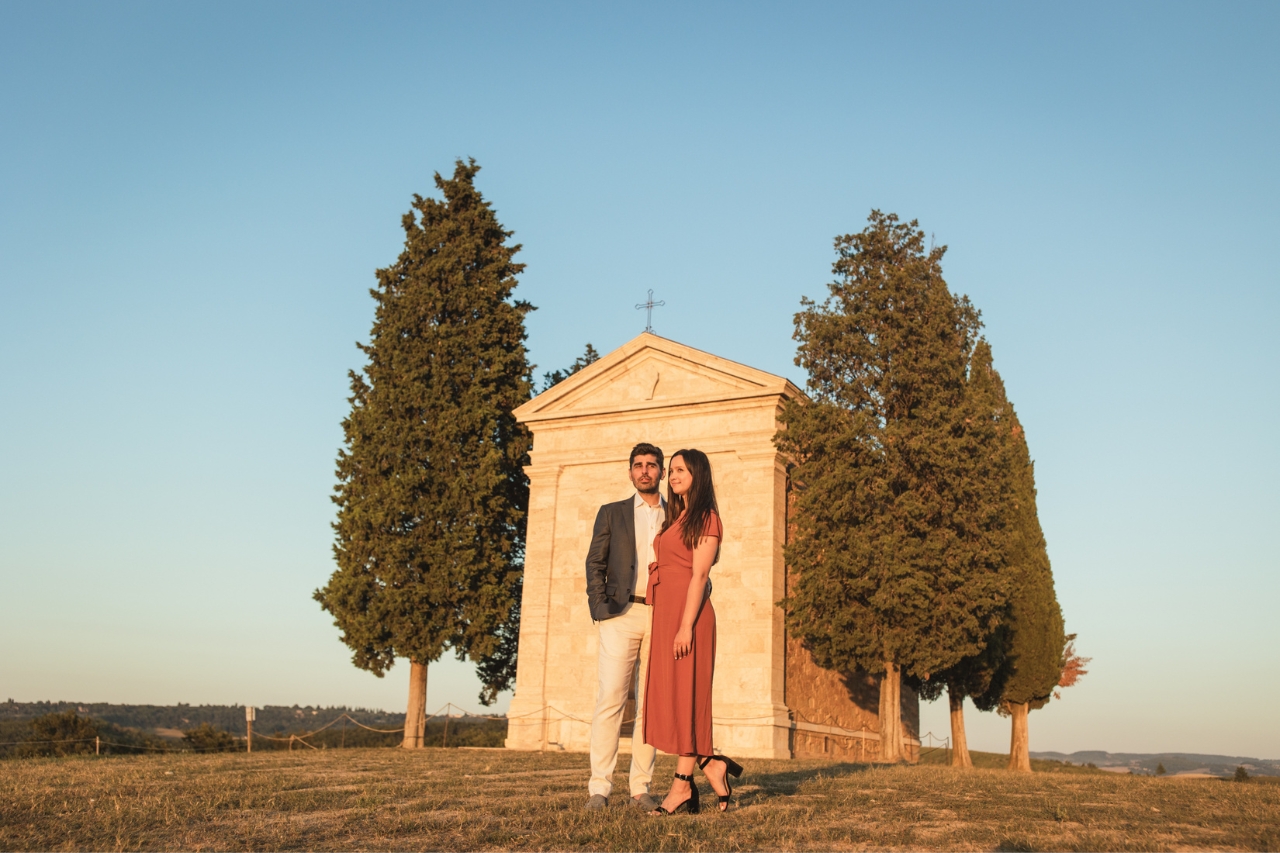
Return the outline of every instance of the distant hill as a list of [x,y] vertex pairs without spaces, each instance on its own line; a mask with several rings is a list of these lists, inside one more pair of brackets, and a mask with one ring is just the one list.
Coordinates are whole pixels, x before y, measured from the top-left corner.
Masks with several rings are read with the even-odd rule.
[[[206,723],[234,734],[243,734],[245,729],[245,707],[237,705],[189,705],[181,703],[174,706],[136,705],[64,701],[23,703],[10,700],[0,705],[0,720],[24,720],[50,713],[60,713],[70,710],[121,726],[158,732],[164,734],[186,730]],[[377,710],[339,706],[265,706],[256,710],[255,732],[270,734],[304,731],[324,724],[344,713],[365,724],[377,728],[394,728],[403,726],[404,715]]]
[[[49,702],[19,703],[11,700],[0,705],[0,758],[15,756],[28,749],[33,719],[69,711],[116,728],[107,740],[126,741],[117,745],[127,749],[137,739],[139,749],[163,751],[190,747],[183,740],[184,733],[205,724],[229,733],[243,742],[245,731],[245,707],[237,705],[120,705],[105,703]],[[404,714],[341,706],[292,706],[257,707],[254,725],[254,749],[288,749],[294,745],[290,735],[305,735],[307,744],[319,748],[398,746],[401,737],[397,730],[403,727]],[[468,716],[428,719],[423,743],[430,746],[501,746],[506,738],[507,722],[504,716]],[[337,721],[345,713],[368,729],[345,720]]]
[[1107,769],[1117,772],[1127,771],[1139,775],[1156,775],[1157,765],[1162,765],[1168,775],[1198,773],[1219,776],[1232,776],[1238,767],[1243,767],[1250,775],[1280,776],[1280,761],[1244,757],[1187,753],[1137,754],[1129,753],[1112,753],[1101,751],[1080,751],[1069,754],[1054,752],[1031,752],[1033,758],[1060,761],[1081,765],[1090,763],[1101,769]]

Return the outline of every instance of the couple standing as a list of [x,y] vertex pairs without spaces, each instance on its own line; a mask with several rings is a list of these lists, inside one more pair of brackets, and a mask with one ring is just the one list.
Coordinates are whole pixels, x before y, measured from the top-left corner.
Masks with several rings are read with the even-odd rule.
[[[611,792],[624,708],[632,686],[638,685],[630,774],[631,803],[657,815],[699,811],[698,790],[692,779],[695,763],[702,769],[725,811],[732,792],[727,776],[740,776],[742,767],[713,751],[711,691],[716,645],[715,611],[710,601],[709,571],[717,559],[722,535],[709,460],[701,450],[681,450],[672,456],[667,474],[661,449],[643,442],[631,450],[628,473],[636,494],[599,508],[586,564],[588,605],[599,636],[597,701],[591,724],[589,809],[603,809]],[[675,779],[661,806],[648,793],[657,749],[678,756]],[[658,488],[666,473],[670,497],[664,502]]]

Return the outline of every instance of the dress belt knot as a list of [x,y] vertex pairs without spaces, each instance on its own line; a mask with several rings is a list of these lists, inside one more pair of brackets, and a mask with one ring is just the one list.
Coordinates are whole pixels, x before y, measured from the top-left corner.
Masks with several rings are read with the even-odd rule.
[[655,587],[660,583],[659,572],[657,561],[649,564],[649,570],[648,580],[645,597],[645,601],[651,605],[654,600]]

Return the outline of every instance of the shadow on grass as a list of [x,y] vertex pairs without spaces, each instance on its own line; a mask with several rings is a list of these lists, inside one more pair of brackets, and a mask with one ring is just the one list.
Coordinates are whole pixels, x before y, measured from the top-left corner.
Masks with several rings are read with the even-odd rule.
[[[879,767],[869,763],[838,763],[817,767],[777,772],[748,773],[744,778],[744,784],[759,786],[758,790],[744,791],[740,799],[742,805],[761,803],[776,797],[795,795],[803,784],[820,778],[824,779],[845,777],[873,772]],[[735,791],[735,801],[740,795]]]

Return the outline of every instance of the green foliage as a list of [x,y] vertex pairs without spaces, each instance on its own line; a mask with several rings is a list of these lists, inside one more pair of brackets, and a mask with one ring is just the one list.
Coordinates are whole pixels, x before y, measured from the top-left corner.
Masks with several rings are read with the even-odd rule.
[[578,372],[582,369],[598,360],[601,356],[588,341],[583,355],[576,359],[573,364],[564,369],[544,373],[543,380],[543,391],[548,389]]
[[1010,407],[1016,456],[1012,476],[1012,506],[1013,522],[1005,548],[1011,571],[1011,594],[1008,606],[992,642],[999,650],[1000,665],[986,694],[973,696],[979,708],[1007,710],[1010,704],[1027,704],[1032,709],[1043,707],[1050,699],[1062,676],[1064,651],[1067,641],[1062,614],[1056,598],[1047,547],[1038,518],[1034,477],[1034,467],[1021,425]]
[[[990,526],[991,535],[984,543],[994,551],[1003,565],[1007,593],[1014,580],[1014,569],[1009,563],[1010,549],[1015,535],[1017,471],[1021,462],[1021,429],[999,373],[995,370],[990,345],[984,340],[979,340],[974,350],[968,374],[968,417],[976,419],[986,431],[984,436],[993,464],[975,475],[990,479],[991,494],[998,502],[999,522]],[[921,697],[930,700],[937,698],[944,686],[956,695],[973,697],[979,710],[992,710],[997,701],[992,698],[994,682],[1006,674],[1006,650],[1000,640],[1004,635],[998,626],[982,649],[936,674],[931,682],[914,683]]]
[[414,196],[413,210],[404,216],[405,247],[395,264],[377,272],[376,315],[369,344],[359,346],[369,360],[362,373],[350,372],[352,410],[343,423],[345,445],[337,460],[335,573],[314,598],[333,615],[357,666],[382,676],[398,656],[424,663],[436,660],[447,649],[476,661],[484,687],[480,701],[490,703],[514,678],[528,483],[523,471],[531,441],[528,432],[516,423],[511,410],[529,398],[533,384],[525,347],[524,316],[533,306],[510,299],[523,265],[512,260],[519,250],[475,187],[476,163],[457,162],[452,179],[434,178],[444,201]]
[[1005,561],[999,546],[1008,524],[1002,466],[1009,464],[997,438],[1000,424],[995,387],[984,372],[971,382],[969,369],[980,327],[979,315],[967,299],[951,295],[940,270],[944,247],[927,250],[918,223],[900,224],[896,216],[873,211],[863,232],[837,238],[836,278],[823,305],[805,299],[795,321],[799,364],[808,370],[811,403],[792,401],[784,409],[776,443],[794,462],[795,532],[785,557],[795,576],[784,605],[788,628],[804,640],[819,665],[834,669],[879,671],[886,660],[896,663],[917,684],[983,650],[1008,600]]
[[241,748],[236,738],[225,731],[203,722],[200,726],[184,731],[183,740],[189,748],[203,752],[226,751],[235,751]]
[[1155,772],[1156,775],[1165,775],[1167,771],[1162,763],[1158,763]]
[[0,758],[9,757],[18,753],[19,749],[30,736],[30,720],[0,719]]
[[12,758],[93,754],[97,749],[103,754],[137,754],[141,752],[167,751],[171,746],[164,740],[133,729],[123,727],[78,713],[73,709],[43,714],[33,718],[20,720],[7,719],[0,722],[0,758]]
[[[245,731],[245,709],[243,705],[193,705],[182,703],[170,706],[64,702],[0,703],[0,726],[9,720],[17,723],[25,738],[31,718],[47,714],[77,710],[99,721],[103,727],[113,724],[123,730],[150,730],[158,728],[183,730],[207,723],[235,735],[242,735]],[[259,706],[256,710],[255,733],[281,733],[306,731],[328,722],[345,713],[373,728],[392,729],[403,725],[404,714],[369,709],[340,706],[295,706]],[[0,742],[18,739],[0,734]]]
[[[92,717],[76,714],[74,703],[11,703],[0,705],[0,712],[69,704],[72,709],[11,719],[0,713],[0,759],[94,753],[94,732],[101,737],[101,754],[149,755],[184,750],[201,752],[244,751],[242,726],[229,731],[220,722],[228,717],[243,720],[243,706],[128,706],[97,703],[83,706],[99,709]],[[289,750],[289,734],[306,735],[306,743],[321,749],[399,747],[403,738],[399,731],[386,731],[403,725],[404,715],[339,707],[320,709],[280,706],[259,707],[254,728],[253,753]],[[501,717],[463,716],[448,719],[447,740],[444,717],[435,717],[427,721],[423,745],[455,747],[502,747],[507,733],[507,720]],[[199,716],[213,717],[217,722],[203,721],[187,729],[181,743],[104,720],[105,714],[144,726],[170,728]],[[367,726],[385,731],[373,731],[344,720],[317,733],[309,734],[341,713],[353,713]]]
[[1243,766],[1237,766],[1233,778],[1234,781],[1239,782],[1245,782],[1250,780],[1250,775]]
[[29,724],[30,733],[28,754],[61,755],[91,753],[95,751],[94,738],[99,736],[99,724],[91,718],[80,715],[73,710],[61,713],[49,714],[31,720]]

